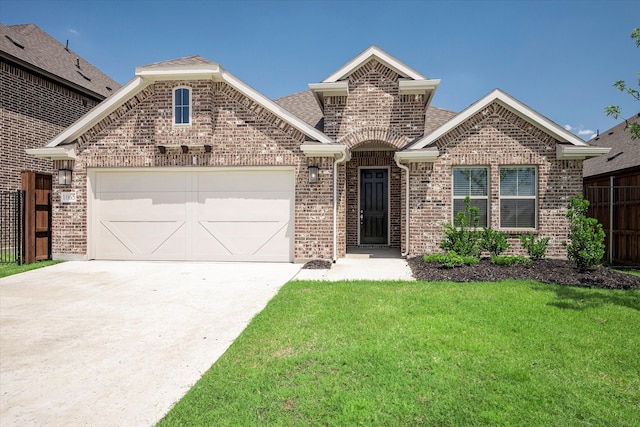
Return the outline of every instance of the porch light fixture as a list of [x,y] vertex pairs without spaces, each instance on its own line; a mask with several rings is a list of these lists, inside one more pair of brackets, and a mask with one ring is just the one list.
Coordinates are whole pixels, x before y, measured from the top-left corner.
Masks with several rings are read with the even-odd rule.
[[319,170],[318,166],[309,166],[308,170],[309,172],[308,182],[311,184],[314,184],[319,182]]
[[72,170],[68,169],[59,169],[58,172],[58,184],[62,186],[70,186],[72,181]]

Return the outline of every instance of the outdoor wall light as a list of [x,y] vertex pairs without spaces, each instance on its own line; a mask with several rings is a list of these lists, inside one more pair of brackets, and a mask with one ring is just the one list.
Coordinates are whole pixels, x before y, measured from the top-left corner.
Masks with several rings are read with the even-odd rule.
[[166,147],[161,145],[159,146],[158,147],[160,154],[165,154],[166,152]]
[[181,145],[182,152],[183,154],[187,154],[189,151],[189,147],[186,145]]
[[59,169],[58,172],[58,184],[62,186],[70,186],[72,181],[72,170],[68,169]]
[[212,145],[204,145],[205,152],[207,153],[211,153],[212,149]]
[[313,184],[318,183],[319,179],[319,170],[318,166],[309,166],[308,170],[309,172],[308,183]]

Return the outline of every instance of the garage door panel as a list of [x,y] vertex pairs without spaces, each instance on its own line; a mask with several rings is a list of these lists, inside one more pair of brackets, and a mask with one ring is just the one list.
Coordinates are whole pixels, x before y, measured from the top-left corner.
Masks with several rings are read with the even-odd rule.
[[185,259],[186,235],[185,221],[101,221],[99,231],[100,246],[97,257],[101,259],[174,260],[180,260]]
[[203,192],[219,192],[242,193],[249,192],[261,194],[272,192],[291,192],[294,186],[293,175],[292,171],[270,170],[254,170],[252,171],[220,171],[209,174],[201,174],[198,178],[198,191]]
[[289,246],[290,238],[288,221],[211,221],[205,222],[201,221],[197,236],[197,249],[198,259],[249,260],[289,261]]
[[199,194],[198,214],[200,220],[205,220],[218,221],[223,220],[254,221],[289,221],[290,217],[290,209],[292,202],[291,193],[275,193],[263,194],[251,192],[242,194],[242,198],[238,194],[234,194],[215,192],[207,192]]
[[170,192],[183,193],[190,190],[191,183],[189,174],[185,172],[119,172],[109,173],[102,173],[99,182],[97,190],[101,193],[110,193],[114,192],[119,193],[161,193]]
[[168,171],[108,173],[96,173],[93,231],[95,258],[104,259],[195,260],[292,261],[293,224],[291,220],[294,202],[293,187],[293,171],[273,170],[235,170],[231,171],[194,171],[184,172]]

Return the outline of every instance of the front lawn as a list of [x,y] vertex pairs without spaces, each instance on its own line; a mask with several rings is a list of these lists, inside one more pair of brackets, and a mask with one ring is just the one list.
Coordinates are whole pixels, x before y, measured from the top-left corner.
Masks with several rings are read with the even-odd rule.
[[29,264],[18,265],[16,264],[0,264],[0,278],[9,276],[31,270],[41,268],[52,265],[57,264],[64,261],[56,260],[51,260],[47,261],[41,261]]
[[158,425],[165,426],[190,425],[499,425],[600,425],[631,426],[640,425],[640,290],[587,289],[543,284],[532,281],[506,281],[493,283],[409,282],[289,282],[218,361]]

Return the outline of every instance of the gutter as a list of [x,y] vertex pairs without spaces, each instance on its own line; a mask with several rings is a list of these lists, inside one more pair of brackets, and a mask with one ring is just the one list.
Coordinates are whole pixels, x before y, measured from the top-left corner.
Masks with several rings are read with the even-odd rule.
[[410,237],[409,228],[409,197],[410,193],[409,188],[410,178],[410,174],[408,166],[401,164],[398,156],[394,156],[394,160],[399,168],[405,171],[406,180],[405,189],[405,251],[401,252],[401,256],[405,258],[408,254],[409,250],[409,235]]
[[345,162],[350,156],[346,147],[345,147],[340,158],[336,159],[333,164],[333,263],[336,263],[337,259],[337,187],[338,183],[337,178],[337,174],[338,164]]

